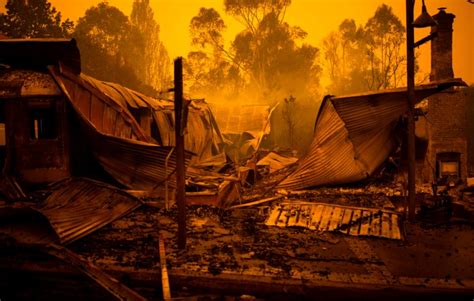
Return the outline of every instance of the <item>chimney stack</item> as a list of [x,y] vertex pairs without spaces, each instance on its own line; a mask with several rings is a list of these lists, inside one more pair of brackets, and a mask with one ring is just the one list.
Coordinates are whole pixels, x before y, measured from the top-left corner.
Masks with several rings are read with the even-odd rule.
[[454,76],[452,64],[452,43],[453,23],[455,15],[450,13],[446,13],[445,8],[439,8],[439,13],[432,17],[437,21],[438,25],[431,27],[431,32],[437,32],[438,36],[431,41],[431,69],[430,80],[433,81],[453,78]]

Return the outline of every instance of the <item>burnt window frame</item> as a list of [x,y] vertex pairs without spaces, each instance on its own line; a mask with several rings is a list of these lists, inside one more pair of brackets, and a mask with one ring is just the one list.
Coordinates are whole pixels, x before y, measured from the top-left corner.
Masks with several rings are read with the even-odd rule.
[[[454,177],[452,176],[459,178],[461,177],[461,153],[457,152],[442,152],[436,154],[436,175],[438,179],[441,179],[445,177]],[[441,169],[443,163],[456,163],[457,165],[457,174],[444,174],[443,176]]]
[[[60,125],[58,105],[58,100],[55,98],[37,98],[28,100],[27,107],[27,118],[28,138],[30,142],[47,141],[58,141],[60,134]],[[40,133],[38,129],[38,137],[36,137],[36,131],[35,120],[39,120],[39,118],[34,118],[36,114],[45,116],[46,115],[50,115],[41,119],[45,120],[49,120],[46,131],[45,130]]]

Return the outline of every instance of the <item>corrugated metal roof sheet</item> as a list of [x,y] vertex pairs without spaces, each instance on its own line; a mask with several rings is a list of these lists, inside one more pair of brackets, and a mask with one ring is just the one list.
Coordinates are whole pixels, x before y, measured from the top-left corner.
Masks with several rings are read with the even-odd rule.
[[0,212],[3,222],[0,227],[0,231],[15,238],[18,242],[26,244],[47,244],[58,241],[64,244],[72,242],[93,232],[132,211],[140,205],[140,201],[128,193],[109,185],[88,179],[76,178],[62,181],[48,188],[51,193],[46,199],[38,203],[17,202],[0,206]]
[[[169,157],[167,170],[165,167],[165,162],[168,155],[172,150],[172,147],[162,147],[157,145],[105,135],[93,134],[93,151],[99,162],[107,172],[115,178],[118,182],[131,189],[152,191],[168,179],[170,187],[175,187],[176,182],[173,177],[175,172],[176,166],[175,154]],[[185,165],[188,166],[192,155],[190,152],[185,152],[186,160]]]
[[85,121],[92,125],[95,129],[101,133],[118,137],[137,140],[141,141],[152,142],[153,140],[150,136],[146,135],[143,130],[138,124],[131,113],[121,104],[119,100],[109,97],[83,79],[81,75],[76,75],[63,69],[60,73],[54,68],[50,68],[51,73],[60,87],[66,95],[76,111],[81,115]]
[[[151,138],[144,135],[143,131],[128,110],[122,106],[118,100],[107,97],[97,91],[93,92],[89,87],[77,83],[85,83],[81,78],[64,71],[60,74],[55,70],[51,68],[51,72],[82,120],[91,143],[89,143],[95,156],[104,169],[120,183],[131,189],[152,190],[165,181],[170,179],[175,170],[176,163],[175,156],[171,156],[168,162],[168,168],[164,169],[166,158],[171,151],[171,147],[165,147],[149,142]],[[192,154],[186,151],[186,160],[185,164],[189,164]],[[169,181],[172,188],[175,182]]]
[[[224,158],[218,163],[225,163],[225,159],[223,147],[224,145],[224,140],[210,108],[205,101],[192,101],[189,109],[186,128],[185,143],[185,149],[196,154],[190,164],[193,165],[199,165],[210,160],[217,163],[216,158]],[[175,146],[174,122],[174,107],[171,103],[171,106],[165,106],[159,109],[153,110],[153,116],[158,128],[163,146]]]
[[210,105],[216,119],[216,121],[222,134],[227,135],[231,138],[238,137],[232,142],[237,149],[239,149],[241,155],[246,156],[250,155],[259,149],[262,140],[264,136],[269,134],[271,129],[270,124],[271,115],[278,105],[278,104],[272,107],[265,105],[245,105],[239,106],[218,104],[214,103]]
[[[152,98],[114,83],[104,82],[83,74],[77,76],[65,70],[54,73],[58,81],[63,84],[69,94],[76,109],[100,132],[113,136],[159,144],[163,146],[175,146],[174,119],[174,102]],[[223,153],[223,139],[209,107],[204,101],[193,101],[189,107],[188,122],[186,127],[187,135],[185,135],[185,149],[195,154],[192,163],[199,163]],[[158,129],[160,143],[151,137],[151,133],[146,133],[130,111],[130,109],[142,109],[149,110],[153,117],[150,121],[155,123]]]
[[[93,87],[111,99],[121,104],[123,108],[142,109],[150,109],[153,113],[153,120],[157,125],[160,135],[160,141],[162,146],[175,146],[174,119],[174,104],[172,101],[153,98],[114,83],[100,81],[81,73],[81,78],[89,85]],[[205,101],[199,101],[197,100],[190,103],[186,128],[188,134],[185,137],[185,149],[197,155],[192,159],[192,163],[198,163],[215,156],[223,152],[223,139],[209,107]]]
[[211,103],[210,105],[220,129],[223,134],[240,134],[245,132],[254,133],[264,131],[271,111],[270,105],[243,105],[239,106],[233,105],[226,105]]
[[[408,109],[406,94],[406,88],[397,89],[340,97],[326,97],[322,102],[315,126],[314,137],[308,153],[298,163],[298,168],[279,184],[279,188],[296,190],[314,186],[343,184],[363,180],[375,171],[386,159],[397,143],[393,133],[398,120]],[[416,100],[420,100],[449,87],[464,84],[459,78],[441,82],[435,82],[424,85],[418,86],[416,90]]]
[[130,212],[141,204],[136,198],[121,190],[105,184],[87,179],[73,179],[59,183],[53,187],[51,195],[34,209],[38,211],[46,217],[57,234],[61,243],[66,244],[85,236]]
[[363,208],[326,204],[297,201],[293,201],[280,204],[272,209],[265,223],[267,226],[290,227],[303,227],[318,231],[332,231],[355,236],[367,236],[382,237],[392,239],[402,239],[399,223],[399,219],[396,212],[371,208]]

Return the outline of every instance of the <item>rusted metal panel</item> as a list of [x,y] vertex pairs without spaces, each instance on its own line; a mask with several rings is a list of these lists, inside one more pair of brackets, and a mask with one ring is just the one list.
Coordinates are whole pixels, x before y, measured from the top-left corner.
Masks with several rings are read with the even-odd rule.
[[[138,140],[155,143],[159,140],[163,146],[174,146],[174,118],[173,114],[174,104],[170,101],[152,98],[114,83],[103,82],[83,74],[76,76],[64,70],[59,73],[52,71],[70,93],[73,103],[77,105],[82,114],[102,133],[124,138],[132,139],[138,136]],[[212,113],[204,101],[193,101],[189,108],[188,120],[185,138],[185,148],[196,155],[192,162],[197,163],[215,156],[223,152],[223,140],[219,130],[213,127],[217,126],[210,120]],[[131,114],[130,109],[148,110],[153,116],[160,135],[154,140],[151,136],[150,125],[140,126],[142,119],[138,120]],[[89,100],[92,105],[88,107],[84,103]],[[139,114],[140,117],[146,114]],[[103,112],[101,117],[99,112]]]
[[[97,125],[98,128],[103,128],[104,126],[104,119],[106,119],[105,115],[106,113],[106,106],[103,105],[103,103],[95,101],[91,101],[91,104],[90,119],[92,123]],[[93,97],[91,93],[91,98]]]
[[[367,178],[384,162],[397,143],[396,138],[393,132],[398,120],[408,110],[405,88],[339,97],[326,97],[323,101],[316,122],[313,140],[307,155],[299,160],[297,169],[279,184],[279,188],[296,190],[314,186],[343,184],[359,181]],[[449,87],[463,85],[462,81],[458,79],[446,80],[448,81],[434,82],[424,85],[418,86],[416,90],[416,97],[418,101]]]
[[[166,158],[172,148],[170,147],[164,147],[153,144],[91,132],[92,145],[94,154],[100,163],[108,173],[112,175],[118,182],[131,189],[140,190],[153,190],[168,180],[171,187],[175,187],[175,182],[172,178],[174,174],[176,166],[175,156],[172,156],[168,162],[168,168],[165,170],[165,164]],[[190,152],[186,152],[186,166],[188,165],[192,155]]]
[[[93,93],[85,87],[79,85],[82,79],[74,77],[66,72],[66,76],[58,75],[57,71],[50,69],[79,114],[82,119],[90,140],[93,153],[103,168],[119,182],[130,189],[153,190],[165,181],[172,180],[171,178],[176,166],[176,162],[174,156],[169,160],[168,171],[165,170],[165,162],[171,147],[163,147],[153,143],[148,143],[151,137],[145,137],[144,133],[127,109],[105,96],[96,95],[97,91]],[[101,129],[99,123],[93,124],[88,116],[88,112],[82,112],[80,108],[74,106],[75,98],[89,98],[93,101],[104,105],[104,118]],[[193,153],[187,152],[186,165]],[[69,95],[69,90],[76,94]],[[170,184],[174,185],[173,180]]]
[[123,216],[142,204],[137,199],[123,191],[114,187],[98,182],[87,179],[71,179],[57,184],[53,186],[51,195],[34,209],[38,211],[46,217],[55,231],[59,238],[61,243],[66,244],[85,236],[94,231]]
[[392,211],[380,210],[375,208],[355,207],[299,201],[288,201],[275,206],[270,212],[265,223],[267,226],[290,227],[302,227],[317,231],[331,231],[356,236],[367,236],[380,237],[399,240],[402,239],[397,212]]
[[[212,113],[208,105],[203,101],[193,101],[189,108],[186,130],[185,141],[185,149],[196,154],[191,163],[193,165],[199,165],[209,161],[215,164],[225,163],[225,156],[220,156],[224,153],[223,148],[224,140],[217,125],[213,120]],[[174,127],[175,124],[172,106],[167,106],[153,111],[153,116],[160,133],[160,136],[163,146],[175,146]]]
[[44,245],[57,242],[64,244],[70,243],[93,232],[130,212],[142,203],[136,198],[122,190],[106,184],[88,179],[74,178],[59,182],[48,188],[49,196],[45,199],[37,203],[19,202],[0,206],[0,214],[3,222],[0,228],[0,232],[14,237],[19,243],[31,245],[43,244]]
[[[75,75],[63,68],[60,70],[51,67],[49,70],[62,90],[68,98],[77,112],[89,123],[96,128],[99,132],[110,135],[115,135],[124,138],[137,137],[139,141],[153,142],[152,138],[146,135],[130,112],[115,100],[108,97],[99,90],[90,85],[91,84],[83,79],[84,75]],[[93,123],[91,116],[91,103],[97,102],[94,106],[96,108],[102,104],[103,108],[105,122],[99,122]],[[93,118],[97,121],[99,119]]]

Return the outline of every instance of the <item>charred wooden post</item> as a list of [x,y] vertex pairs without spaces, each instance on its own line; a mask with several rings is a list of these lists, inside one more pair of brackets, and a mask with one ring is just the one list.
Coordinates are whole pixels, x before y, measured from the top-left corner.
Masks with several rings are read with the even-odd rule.
[[177,181],[176,200],[178,211],[178,249],[185,249],[186,245],[186,215],[185,192],[185,160],[184,137],[183,107],[183,81],[182,62],[182,58],[180,57],[174,61],[174,95],[175,121],[176,161],[176,177]]
[[414,21],[414,10],[415,0],[406,0],[406,13],[407,65],[407,87],[408,105],[409,107],[407,116],[408,130],[407,142],[408,150],[408,218],[412,223],[415,219],[416,197],[416,161],[415,128],[415,59],[414,48],[419,46],[435,37],[435,35],[425,38],[415,43],[414,38],[414,28],[422,28],[429,27],[436,25],[436,21],[428,14],[424,0],[422,0],[422,14]]
[[413,25],[414,17],[414,0],[406,0],[406,16],[407,62],[407,87],[408,105],[409,107],[407,116],[408,130],[407,144],[408,148],[408,217],[410,221],[415,221],[415,195],[416,191],[415,182],[415,163],[416,165],[415,156],[415,127],[414,114],[415,94],[414,69],[415,65],[414,60],[414,29]]

